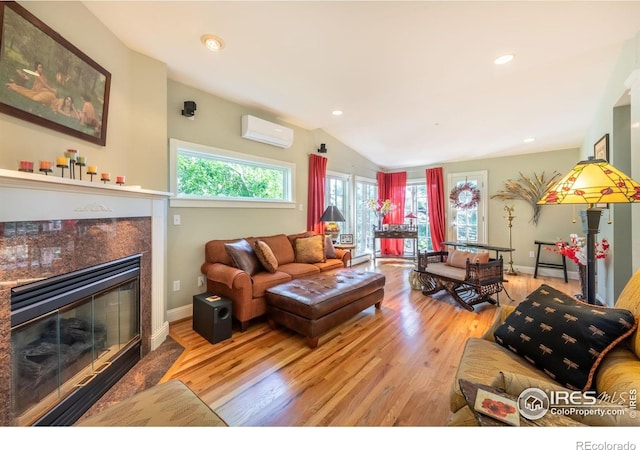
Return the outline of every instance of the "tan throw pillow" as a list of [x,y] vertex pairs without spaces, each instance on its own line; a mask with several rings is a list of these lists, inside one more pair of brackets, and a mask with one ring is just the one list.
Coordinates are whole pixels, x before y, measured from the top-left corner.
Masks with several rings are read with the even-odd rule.
[[469,252],[457,250],[453,250],[453,251],[449,253],[446,264],[455,267],[462,268],[466,268],[466,260],[470,257],[472,261],[476,254],[469,254]]
[[266,242],[260,240],[256,240],[254,244],[254,249],[257,256],[259,260],[262,265],[267,271],[271,273],[275,273],[278,268],[278,262],[273,252]]
[[231,258],[235,266],[236,267],[246,272],[251,276],[258,272],[262,267],[250,243],[245,239],[234,242],[225,244],[225,249]]
[[325,261],[324,252],[324,235],[317,235],[304,238],[299,238],[294,241],[295,247],[295,262],[302,263],[316,263]]
[[337,259],[338,257],[334,248],[331,235],[325,235],[324,247],[325,259]]
[[489,253],[487,252],[481,252],[476,254],[475,253],[475,258],[471,261],[483,264],[489,262]]

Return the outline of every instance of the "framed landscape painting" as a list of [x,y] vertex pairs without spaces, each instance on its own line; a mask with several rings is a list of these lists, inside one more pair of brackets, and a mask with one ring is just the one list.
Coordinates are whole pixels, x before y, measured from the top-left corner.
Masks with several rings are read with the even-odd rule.
[[111,74],[16,2],[3,2],[0,6],[0,112],[104,146],[106,142],[107,120]]

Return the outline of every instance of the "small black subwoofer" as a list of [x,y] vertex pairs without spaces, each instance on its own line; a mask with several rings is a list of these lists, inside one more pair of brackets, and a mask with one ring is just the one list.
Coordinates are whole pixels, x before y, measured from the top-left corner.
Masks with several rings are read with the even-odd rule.
[[207,293],[197,295],[193,296],[193,329],[208,341],[213,344],[229,339],[232,335],[232,304],[231,300],[221,297],[216,298],[215,294]]

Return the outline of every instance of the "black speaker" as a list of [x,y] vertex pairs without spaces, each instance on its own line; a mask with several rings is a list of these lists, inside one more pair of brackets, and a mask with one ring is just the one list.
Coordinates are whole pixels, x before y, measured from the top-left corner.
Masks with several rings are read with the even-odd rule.
[[182,111],[182,115],[188,117],[193,117],[197,108],[196,102],[192,101],[185,101],[184,104],[184,108]]
[[231,300],[224,298],[210,299],[215,294],[207,293],[193,296],[193,316],[192,325],[194,330],[212,344],[231,338],[232,334],[232,304]]

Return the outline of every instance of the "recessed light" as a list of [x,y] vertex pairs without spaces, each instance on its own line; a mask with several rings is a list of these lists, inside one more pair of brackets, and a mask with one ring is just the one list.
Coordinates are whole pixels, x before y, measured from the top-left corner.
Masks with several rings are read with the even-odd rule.
[[217,36],[210,34],[206,34],[201,36],[201,40],[202,44],[210,50],[215,52],[216,51],[221,51],[224,47],[224,41]]
[[535,137],[528,137],[523,140],[524,143],[531,143],[535,141]]
[[333,112],[332,110],[332,115],[337,116],[341,116],[343,113],[343,111],[339,110],[334,110]]
[[512,54],[507,54],[500,56],[493,61],[497,65],[502,65],[510,62],[514,59],[514,55]]

